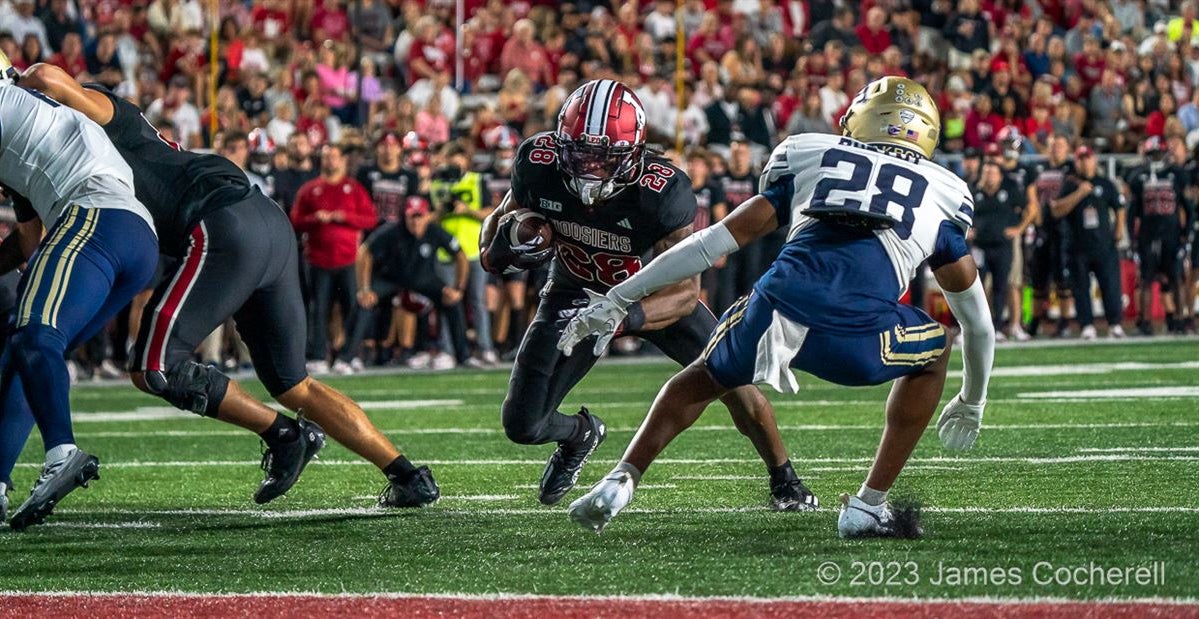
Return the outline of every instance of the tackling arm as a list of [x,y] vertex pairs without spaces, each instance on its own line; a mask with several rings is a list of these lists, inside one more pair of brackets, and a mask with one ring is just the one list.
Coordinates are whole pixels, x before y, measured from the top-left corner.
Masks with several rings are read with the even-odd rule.
[[[635,316],[636,312],[629,312],[629,317],[625,322],[625,327],[631,330],[656,330],[666,327],[692,312],[698,302],[700,289],[700,277],[696,275],[668,286],[650,295],[640,302],[642,316]],[[688,225],[673,232],[656,243],[654,247],[655,258],[692,235],[693,226]]]
[[35,218],[28,221],[17,223],[13,230],[0,244],[0,275],[6,274],[17,268],[33,254],[43,234],[43,229],[40,219]]
[[108,124],[112,119],[115,111],[112,102],[105,94],[84,88],[62,69],[54,65],[39,63],[29,67],[22,75],[19,82],[21,86],[38,90],[51,98],[80,112],[101,126]]
[[657,291],[684,280],[695,277],[724,257],[775,229],[779,226],[775,206],[764,196],[758,195],[743,203],[720,223],[689,236],[660,255],[634,276],[612,288],[605,296],[588,291],[591,298],[589,306],[578,313],[565,328],[557,346],[569,356],[580,341],[592,335],[599,335],[594,350],[598,357],[613,336],[618,325],[624,321],[631,305]]
[[963,329],[963,383],[960,393],[947,404],[938,422],[938,433],[945,446],[951,449],[969,449],[978,436],[994,355],[995,332],[990,311],[975,262],[969,254],[956,261],[936,269],[934,274],[943,291],[947,303]]

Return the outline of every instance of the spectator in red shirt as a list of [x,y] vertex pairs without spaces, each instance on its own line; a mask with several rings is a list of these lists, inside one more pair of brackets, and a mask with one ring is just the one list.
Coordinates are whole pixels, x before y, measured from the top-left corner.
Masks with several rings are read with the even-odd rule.
[[719,28],[720,24],[715,13],[706,12],[703,18],[698,32],[689,39],[687,46],[687,53],[697,77],[702,66],[709,61],[719,63],[721,59],[733,46],[731,40],[727,40],[720,35]]
[[534,38],[534,23],[526,18],[516,22],[513,27],[513,36],[504,46],[500,58],[500,70],[502,75],[507,75],[512,69],[518,69],[536,85],[547,86],[553,83],[546,51]]
[[1004,124],[1002,117],[992,109],[992,101],[990,96],[984,93],[979,93],[975,98],[973,107],[966,117],[964,140],[966,148],[982,148],[987,144],[993,142],[995,135]]
[[328,345],[328,325],[332,304],[336,300],[342,308],[342,320],[346,324],[355,305],[356,286],[354,266],[362,232],[376,225],[377,217],[371,198],[363,186],[347,175],[348,160],[340,145],[328,144],[322,148],[320,177],[304,184],[298,192],[290,216],[295,229],[304,236],[304,256],[309,268],[309,287],[310,291],[308,357],[311,373],[327,371]]
[[350,31],[349,19],[345,11],[340,7],[339,0],[324,0],[315,11],[311,22],[312,38],[316,41],[334,40],[341,41],[345,40]]
[[886,25],[887,19],[886,12],[881,8],[876,6],[867,11],[865,21],[857,27],[855,31],[863,46],[870,54],[880,54],[891,45],[891,35]]
[[442,28],[435,19],[429,16],[424,16],[418,21],[415,27],[416,36],[411,45],[408,52],[408,61],[409,83],[422,79],[432,79],[436,74],[449,71],[451,55],[447,53],[439,40]]
[[49,59],[49,63],[61,68],[74,78],[87,72],[87,63],[83,53],[82,40],[78,33],[71,32],[64,35],[60,52],[56,53]]
[[253,29],[258,32],[268,41],[274,42],[287,37],[290,33],[291,25],[291,18],[289,13],[285,8],[287,4],[286,0],[265,0],[253,8],[251,15]]
[[1089,35],[1084,38],[1083,51],[1074,57],[1075,72],[1083,79],[1084,93],[1089,94],[1090,90],[1100,82],[1106,64],[1106,60],[1101,52],[1098,40]]

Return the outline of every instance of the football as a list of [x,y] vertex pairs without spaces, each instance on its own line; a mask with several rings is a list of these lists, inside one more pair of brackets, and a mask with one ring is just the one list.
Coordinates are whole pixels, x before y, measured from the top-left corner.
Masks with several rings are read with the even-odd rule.
[[520,248],[517,253],[526,254],[537,254],[552,247],[553,233],[552,226],[545,217],[529,209],[519,209],[508,215],[514,222],[509,229],[510,240],[513,248]]

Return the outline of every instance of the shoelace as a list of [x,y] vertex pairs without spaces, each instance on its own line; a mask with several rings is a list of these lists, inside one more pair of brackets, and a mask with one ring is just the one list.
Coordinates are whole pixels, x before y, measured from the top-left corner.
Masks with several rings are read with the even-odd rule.
[[265,472],[270,472],[270,466],[272,462],[272,457],[273,455],[271,449],[266,445],[265,441],[260,441],[260,446],[262,449],[262,458],[260,464],[260,468]]

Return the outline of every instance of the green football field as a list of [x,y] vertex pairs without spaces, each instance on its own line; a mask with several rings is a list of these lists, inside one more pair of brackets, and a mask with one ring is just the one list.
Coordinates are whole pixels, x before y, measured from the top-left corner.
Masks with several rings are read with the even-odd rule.
[[[561,595],[832,596],[904,598],[1196,598],[1199,580],[1199,342],[1194,340],[999,349],[982,436],[970,453],[946,452],[930,429],[893,492],[917,498],[924,507],[924,539],[844,541],[835,537],[838,494],[857,490],[877,446],[887,388],[843,388],[801,375],[802,392],[793,398],[771,394],[794,466],[824,503],[819,513],[769,512],[765,470],[722,408],[714,407],[648,471],[633,503],[599,537],[569,522],[564,507],[615,464],[661,384],[676,368],[664,362],[602,363],[567,397],[564,411],[586,405],[605,419],[611,434],[581,475],[580,486],[557,508],[538,505],[535,485],[552,446],[526,447],[507,442],[498,420],[507,371],[375,375],[330,380],[362,403],[374,421],[416,462],[430,464],[443,492],[441,502],[424,510],[380,511],[373,504],[383,482],[379,472],[331,442],[289,495],[261,509],[250,498],[260,476],[258,437],[217,422],[179,413],[126,385],[80,386],[72,391],[78,444],[101,458],[101,480],[67,498],[48,523],[22,533],[0,530],[0,590],[57,591],[528,593]],[[14,508],[38,473],[40,442],[35,436],[15,472]],[[946,388],[946,400],[960,385],[955,371]]]

